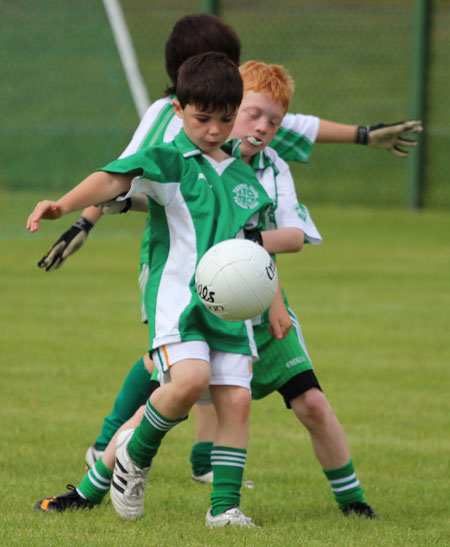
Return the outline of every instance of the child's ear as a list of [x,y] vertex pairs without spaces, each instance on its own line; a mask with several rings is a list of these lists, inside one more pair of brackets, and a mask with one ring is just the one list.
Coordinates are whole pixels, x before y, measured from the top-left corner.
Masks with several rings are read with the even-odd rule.
[[174,113],[178,116],[178,117],[183,118],[183,110],[178,100],[174,99],[173,102]]

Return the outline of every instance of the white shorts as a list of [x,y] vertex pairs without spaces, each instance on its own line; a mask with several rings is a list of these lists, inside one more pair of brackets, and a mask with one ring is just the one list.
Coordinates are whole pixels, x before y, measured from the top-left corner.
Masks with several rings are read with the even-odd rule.
[[[206,342],[202,341],[189,341],[169,344],[160,347],[152,351],[152,358],[159,373],[159,380],[162,385],[170,381],[170,367],[179,361],[187,359],[199,359],[209,362],[211,369],[211,376],[210,385],[227,385],[244,387],[250,390],[250,384],[252,377],[252,357],[247,355],[218,351],[210,348]],[[208,389],[202,397],[199,403],[207,404],[211,402],[211,396]]]

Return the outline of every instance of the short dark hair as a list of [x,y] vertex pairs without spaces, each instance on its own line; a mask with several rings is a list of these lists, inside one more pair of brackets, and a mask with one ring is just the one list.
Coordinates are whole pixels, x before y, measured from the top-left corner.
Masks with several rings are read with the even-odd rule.
[[184,17],[176,22],[165,46],[165,63],[167,73],[173,84],[166,89],[166,95],[174,94],[177,84],[178,70],[185,60],[192,56],[211,51],[221,52],[226,54],[236,65],[240,65],[240,54],[241,46],[239,38],[233,29],[221,21],[218,17],[208,14],[192,14]]
[[179,68],[176,94],[182,108],[189,104],[197,106],[201,111],[216,110],[221,110],[225,112],[237,109],[242,101],[243,89],[243,83],[237,65],[224,54],[216,52],[210,52],[190,57]]

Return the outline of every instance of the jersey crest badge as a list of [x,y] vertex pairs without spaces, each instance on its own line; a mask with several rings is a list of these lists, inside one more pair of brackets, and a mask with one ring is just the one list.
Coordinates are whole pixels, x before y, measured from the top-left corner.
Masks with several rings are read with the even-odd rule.
[[237,185],[233,190],[233,198],[235,203],[239,206],[244,209],[252,209],[256,208],[259,204],[258,200],[259,196],[258,192],[252,187],[244,183]]

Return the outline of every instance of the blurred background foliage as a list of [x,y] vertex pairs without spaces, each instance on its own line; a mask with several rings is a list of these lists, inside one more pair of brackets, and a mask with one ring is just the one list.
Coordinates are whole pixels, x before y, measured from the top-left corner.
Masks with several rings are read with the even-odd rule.
[[[118,156],[128,143],[139,121],[102,1],[90,0],[0,0],[0,103],[2,121],[0,132],[0,187],[8,189],[65,191],[97,168]],[[412,0],[279,0],[275,2],[256,0],[221,0],[219,16],[237,31],[242,43],[242,61],[257,59],[285,65],[295,79],[296,87],[290,110],[344,123],[366,125],[410,119],[414,29]],[[405,204],[409,162],[382,151],[347,145],[322,144],[315,146],[309,164],[292,166],[300,199],[306,203],[328,203],[382,206],[401,206]],[[450,145],[450,111],[448,104],[450,45],[450,1],[432,0],[430,60],[428,70],[424,206],[435,208],[450,208],[450,179],[446,162]],[[201,0],[122,0],[121,4],[137,55],[142,74],[152,101],[160,97],[169,82],[164,69],[164,44],[175,22],[185,14],[202,11]]]

